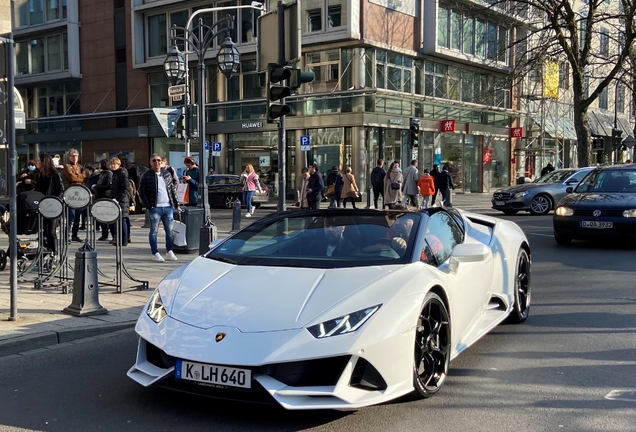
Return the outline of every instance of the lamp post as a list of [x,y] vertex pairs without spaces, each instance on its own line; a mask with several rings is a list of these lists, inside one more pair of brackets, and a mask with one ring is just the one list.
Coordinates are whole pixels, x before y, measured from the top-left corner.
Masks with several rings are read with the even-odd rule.
[[[200,198],[200,205],[204,212],[204,228],[209,225],[208,185],[206,180],[208,169],[208,161],[205,150],[205,101],[206,97],[205,62],[205,55],[208,48],[221,31],[234,29],[234,21],[232,16],[228,16],[219,20],[212,26],[204,25],[201,17],[198,21],[198,32],[189,29],[193,16],[188,20],[186,27],[174,26],[171,30],[171,42],[172,47],[164,62],[164,69],[168,77],[174,85],[185,78],[186,88],[186,128],[189,129],[188,106],[188,70],[187,51],[195,52],[198,59],[198,102],[199,165],[200,169],[198,193]],[[216,58],[220,70],[228,79],[237,72],[240,65],[240,54],[229,36],[221,46]],[[181,54],[176,44],[177,40],[182,40],[186,47],[186,56]],[[220,31],[214,31],[222,22],[227,22],[227,26]],[[207,245],[200,245],[200,251],[204,249],[207,251]],[[196,12],[203,12],[207,10],[200,10]],[[188,141],[190,137],[186,131]],[[183,34],[178,35],[177,30]]]

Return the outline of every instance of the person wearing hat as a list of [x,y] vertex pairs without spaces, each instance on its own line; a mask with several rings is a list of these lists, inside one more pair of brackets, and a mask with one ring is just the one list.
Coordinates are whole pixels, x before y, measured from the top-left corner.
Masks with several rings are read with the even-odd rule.
[[196,206],[198,203],[198,190],[200,171],[198,166],[192,157],[189,156],[184,159],[184,163],[187,168],[185,172],[182,177],[182,181],[188,184],[188,206]]

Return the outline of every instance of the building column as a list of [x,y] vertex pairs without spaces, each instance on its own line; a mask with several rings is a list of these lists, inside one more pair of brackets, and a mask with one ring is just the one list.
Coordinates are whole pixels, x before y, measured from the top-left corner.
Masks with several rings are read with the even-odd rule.
[[[351,127],[352,151],[352,170],[361,193],[366,194],[366,190],[368,187],[367,180],[369,168],[367,164],[366,135],[364,126]],[[366,198],[366,195],[363,196],[363,202]]]
[[[228,134],[217,134],[217,142],[221,142],[221,155],[217,159],[218,164],[217,166],[216,173],[228,173],[229,166],[227,159],[229,153],[227,147],[229,140]],[[218,67],[214,67],[213,70],[216,71],[217,77],[216,81],[218,102],[227,101],[227,82],[224,76]],[[225,111],[220,109],[217,113],[219,123],[225,121]],[[238,167],[234,167],[234,171],[236,171]]]

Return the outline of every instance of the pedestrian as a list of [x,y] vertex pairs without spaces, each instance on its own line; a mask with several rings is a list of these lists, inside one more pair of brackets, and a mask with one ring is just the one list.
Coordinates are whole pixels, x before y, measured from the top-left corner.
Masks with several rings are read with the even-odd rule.
[[301,171],[301,175],[302,181],[297,204],[296,206],[302,209],[308,209],[309,205],[307,199],[307,192],[310,175],[308,167],[304,167]]
[[252,203],[252,200],[256,192],[262,193],[262,189],[260,183],[258,175],[256,174],[252,164],[247,164],[241,176],[241,183],[243,194],[243,203],[247,206],[247,211],[245,217],[250,217],[254,214],[255,208]]
[[384,180],[384,205],[391,209],[401,202],[401,188],[403,180],[402,173],[398,170],[399,166],[399,162],[395,161],[390,165]]
[[540,175],[541,176],[543,176],[555,170],[555,169],[552,163],[551,162],[547,162],[549,163],[541,170]]
[[189,156],[184,159],[184,163],[187,169],[186,170],[182,177],[182,181],[188,184],[188,206],[198,206],[198,194],[199,180],[200,170],[194,159]]
[[[113,175],[109,168],[109,163],[108,159],[103,159],[99,161],[100,167],[100,171],[99,178],[96,183],[92,188],[97,199],[108,198],[111,196],[112,179]],[[99,222],[98,227],[101,231],[101,236],[96,240],[101,241],[108,241],[108,232],[110,232],[114,241],[116,238],[115,224],[108,224]]]
[[403,175],[402,191],[404,195],[407,204],[415,207],[419,207],[418,198],[419,191],[417,186],[417,182],[419,178],[418,165],[418,160],[412,160],[409,167],[404,170]]
[[128,156],[126,153],[120,152],[116,157],[120,159],[122,167],[128,171],[129,180],[131,180],[135,185],[136,189],[138,189],[140,180],[138,171],[136,167],[132,165]]
[[35,160],[29,160],[26,168],[18,175],[18,179],[16,185],[16,193],[19,193],[34,190],[35,180],[36,166],[37,164]]
[[435,190],[434,179],[430,174],[428,169],[424,169],[422,175],[419,179],[417,185],[421,194],[423,199],[419,209],[425,209],[429,207],[431,196],[435,195]]
[[169,165],[165,156],[164,156],[162,157],[161,158],[161,168],[165,168],[172,176],[175,190],[177,189],[179,183],[179,179],[177,174],[174,168]]
[[159,262],[164,262],[165,260],[158,251],[157,239],[159,223],[162,222],[165,234],[165,243],[168,260],[177,261],[177,258],[173,251],[173,236],[172,232],[173,218],[174,211],[180,211],[177,200],[176,191],[176,186],[173,176],[166,168],[161,168],[162,158],[157,154],[152,154],[150,159],[151,169],[146,172],[142,177],[140,182],[139,195],[148,213],[150,225],[149,238],[149,242],[154,261]]
[[[121,239],[122,241],[121,246],[127,246],[130,238],[130,220],[129,215],[130,207],[129,192],[130,184],[128,176],[128,170],[121,166],[121,160],[116,157],[109,160],[109,167],[113,174],[112,179],[111,192],[111,196],[121,207],[122,226]],[[117,240],[115,237],[110,243],[113,245],[117,245]]]
[[[78,163],[79,159],[79,153],[77,149],[71,148],[68,152],[69,163],[64,165],[63,170],[63,177],[67,187],[74,185],[83,185],[87,177],[83,170],[82,166]],[[82,242],[78,235],[82,210],[76,209],[78,210],[69,207],[69,225],[71,225],[71,241]]]
[[341,204],[341,196],[343,185],[343,178],[339,171],[338,166],[333,166],[327,177],[326,186],[327,184],[327,196],[330,197],[330,203],[329,208],[340,208]]
[[450,174],[448,165],[444,165],[440,174],[438,178],[439,182],[438,190],[439,190],[441,197],[443,201],[443,205],[447,207],[452,207],[452,190],[455,189],[455,185]]
[[382,195],[383,205],[384,209],[384,179],[386,175],[386,171],[384,169],[384,163],[383,159],[378,159],[376,167],[371,171],[370,177],[374,198],[374,208],[379,209],[378,201],[378,197]]
[[319,209],[319,204],[322,197],[322,193],[325,188],[323,179],[316,164],[310,164],[308,168],[310,176],[308,183],[307,192],[307,198],[308,204],[310,209]]
[[356,183],[355,178],[350,167],[347,167],[343,179],[344,183],[342,189],[341,195],[343,198],[343,207],[346,208],[346,204],[348,199],[350,199],[353,209],[357,209],[356,208],[355,200],[360,197],[359,189]]
[[[44,153],[40,153],[38,166],[35,172],[34,180],[35,178],[34,190],[39,192],[47,196],[54,196],[60,198],[64,191],[63,181],[53,162],[52,157],[48,154]],[[56,227],[59,219],[52,219],[42,218],[43,221],[42,232],[44,236],[44,246],[55,255],[57,254],[57,246]]]
[[439,166],[436,164],[434,164],[432,169],[430,172],[431,177],[433,177],[435,190],[434,195],[433,193],[430,205],[431,206],[435,206],[435,203],[436,199],[439,189],[439,174],[440,176]]

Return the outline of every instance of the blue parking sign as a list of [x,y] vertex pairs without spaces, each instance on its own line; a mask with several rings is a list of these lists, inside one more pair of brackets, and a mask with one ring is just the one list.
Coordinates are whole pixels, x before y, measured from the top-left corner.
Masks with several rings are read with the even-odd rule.
[[301,151],[309,151],[310,149],[310,136],[301,136],[300,139],[300,143]]

